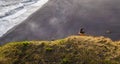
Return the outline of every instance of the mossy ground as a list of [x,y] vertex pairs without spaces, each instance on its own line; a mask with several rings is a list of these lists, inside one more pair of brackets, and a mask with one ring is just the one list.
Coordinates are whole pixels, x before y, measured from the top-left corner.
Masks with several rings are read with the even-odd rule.
[[70,36],[70,37],[63,39],[52,41],[33,41],[15,42],[6,44],[0,47],[0,64],[120,64],[120,41],[114,42],[108,38],[101,37],[83,36]]

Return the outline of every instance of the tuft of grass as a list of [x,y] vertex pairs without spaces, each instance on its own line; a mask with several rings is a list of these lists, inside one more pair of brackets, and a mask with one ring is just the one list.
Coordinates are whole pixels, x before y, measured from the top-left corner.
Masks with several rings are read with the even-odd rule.
[[63,58],[61,62],[61,64],[69,64],[69,59],[65,58]]
[[24,42],[23,44],[25,47],[29,45],[29,42]]
[[120,64],[120,41],[113,42],[111,39],[103,37],[104,36],[99,37],[85,36],[68,36],[70,37],[66,37],[68,38],[52,41],[33,41],[15,42],[10,43],[0,46],[0,64]]
[[53,51],[53,48],[48,47],[47,46],[46,51],[49,52]]

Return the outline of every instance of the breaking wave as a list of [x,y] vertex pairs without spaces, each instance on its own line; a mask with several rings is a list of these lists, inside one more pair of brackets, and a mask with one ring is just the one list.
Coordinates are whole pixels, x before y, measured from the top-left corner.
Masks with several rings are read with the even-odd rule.
[[41,7],[43,6],[41,5],[43,5],[49,0],[0,0],[0,10],[1,8],[0,13],[0,37],[10,29],[16,25],[20,23],[24,20],[31,14]]

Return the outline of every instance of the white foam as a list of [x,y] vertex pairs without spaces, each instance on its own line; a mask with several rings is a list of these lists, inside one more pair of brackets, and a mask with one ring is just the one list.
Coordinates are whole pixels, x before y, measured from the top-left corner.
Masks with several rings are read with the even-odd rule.
[[14,19],[18,17],[27,11],[26,9],[21,9],[23,10],[20,10],[16,13],[11,15],[4,18],[1,19],[3,20],[7,20]]
[[[24,8],[16,11],[16,10],[14,14],[7,16],[3,18],[0,18],[0,36],[1,36],[6,33],[7,31],[14,27],[14,26],[18,25],[20,23],[25,20],[28,16],[31,15],[32,13],[39,9],[46,3],[48,2],[48,0],[39,0],[39,1],[36,0],[36,1],[33,0],[34,2],[32,2],[31,1],[26,3],[22,3],[24,5]],[[1,15],[5,15],[1,13]],[[30,5],[30,4],[32,4]],[[13,7],[14,8],[14,6]],[[37,1],[37,2],[36,1]],[[36,2],[36,3],[35,2]],[[34,4],[35,3],[35,4]],[[28,5],[29,5],[29,6]]]
[[50,0],[41,0],[36,3],[32,5],[34,6],[40,6],[41,7],[42,6]]

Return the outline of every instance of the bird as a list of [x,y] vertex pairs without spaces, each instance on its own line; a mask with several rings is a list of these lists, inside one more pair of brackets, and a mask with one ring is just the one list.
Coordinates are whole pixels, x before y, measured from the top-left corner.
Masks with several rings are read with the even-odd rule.
[[85,33],[84,28],[81,28],[78,33],[78,35],[83,36],[85,36]]

